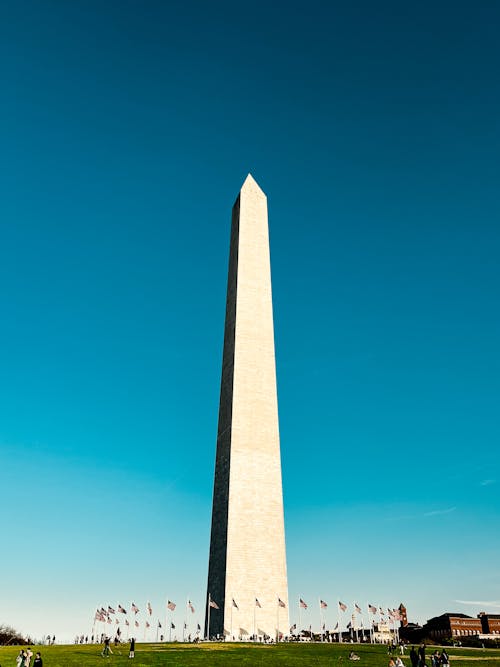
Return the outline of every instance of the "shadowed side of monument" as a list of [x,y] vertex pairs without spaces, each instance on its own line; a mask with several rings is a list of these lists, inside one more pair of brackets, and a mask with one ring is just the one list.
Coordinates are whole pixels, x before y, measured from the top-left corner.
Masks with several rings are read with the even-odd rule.
[[210,597],[221,609],[211,611],[206,620],[206,634],[212,636],[225,634],[229,638],[284,634],[288,632],[288,599],[275,361],[270,262],[266,196],[249,174],[233,208],[224,343],[213,504],[207,599],[207,610]]

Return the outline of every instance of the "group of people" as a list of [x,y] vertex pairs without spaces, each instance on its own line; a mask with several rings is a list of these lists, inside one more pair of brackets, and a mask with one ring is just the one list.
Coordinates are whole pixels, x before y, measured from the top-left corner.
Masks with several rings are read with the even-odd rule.
[[[113,653],[110,646],[110,637],[105,635],[103,642],[103,649],[101,653],[102,657],[109,657],[109,655]],[[129,658],[135,658],[135,638],[131,638],[130,641]],[[116,645],[116,638],[115,640],[115,647]]]
[[[30,667],[33,653],[30,647],[25,648],[27,649],[22,649],[19,653],[16,659],[16,663],[17,667]],[[34,659],[33,663],[33,667],[43,667],[43,663],[40,652],[37,652]]]
[[[421,644],[417,651],[413,645],[409,654],[412,667],[426,667],[426,649],[425,644]],[[449,667],[449,656],[444,648],[440,653],[437,649],[431,656],[431,667]]]

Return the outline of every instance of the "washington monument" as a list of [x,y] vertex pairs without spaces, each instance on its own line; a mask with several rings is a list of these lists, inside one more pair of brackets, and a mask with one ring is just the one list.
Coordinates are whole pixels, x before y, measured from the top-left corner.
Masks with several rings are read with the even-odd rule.
[[206,636],[224,635],[228,640],[268,635],[273,638],[289,632],[289,617],[276,378],[269,246],[266,196],[249,174],[233,207],[227,294],[213,501],[205,631]]

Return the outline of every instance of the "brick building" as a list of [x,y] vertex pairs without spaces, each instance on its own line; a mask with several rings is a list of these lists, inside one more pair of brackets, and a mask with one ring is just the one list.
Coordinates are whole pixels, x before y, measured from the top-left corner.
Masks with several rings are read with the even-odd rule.
[[461,637],[482,635],[483,629],[481,618],[475,618],[459,613],[446,613],[428,620],[424,627],[424,631],[425,635],[437,640],[448,638],[451,639],[458,639]]
[[482,634],[493,634],[500,635],[500,614],[487,614],[484,612],[478,613],[478,619],[480,620],[482,629]]

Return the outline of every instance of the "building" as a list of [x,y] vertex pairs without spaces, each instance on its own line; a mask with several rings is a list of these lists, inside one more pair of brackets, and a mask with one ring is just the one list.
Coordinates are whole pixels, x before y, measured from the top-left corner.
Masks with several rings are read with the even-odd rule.
[[482,624],[480,619],[471,617],[464,614],[456,613],[446,613],[428,620],[423,629],[425,635],[435,640],[452,639],[459,639],[463,637],[477,636],[482,634]]
[[244,639],[253,636],[278,638],[289,633],[289,618],[277,395],[267,209],[267,198],[250,174],[245,181],[233,208],[232,217],[221,385],[214,484],[205,630],[206,637],[223,636],[230,640]]
[[408,624],[407,610],[403,603],[400,603],[398,610],[400,615],[401,628],[402,627],[406,627]]
[[482,634],[487,635],[500,635],[500,614],[486,614],[485,612],[481,612],[477,615],[481,622]]

